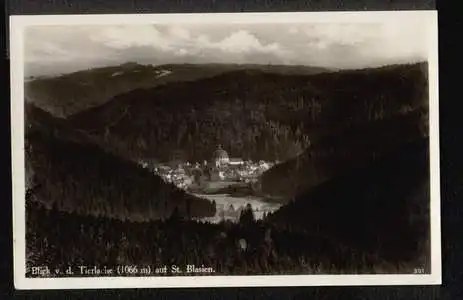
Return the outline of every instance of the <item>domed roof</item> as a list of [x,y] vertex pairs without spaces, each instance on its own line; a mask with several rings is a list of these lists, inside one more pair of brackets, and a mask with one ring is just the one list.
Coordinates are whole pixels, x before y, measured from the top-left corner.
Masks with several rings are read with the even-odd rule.
[[221,145],[218,145],[218,147],[216,151],[214,153],[214,158],[218,159],[219,158],[229,158],[228,153],[224,150],[222,149]]

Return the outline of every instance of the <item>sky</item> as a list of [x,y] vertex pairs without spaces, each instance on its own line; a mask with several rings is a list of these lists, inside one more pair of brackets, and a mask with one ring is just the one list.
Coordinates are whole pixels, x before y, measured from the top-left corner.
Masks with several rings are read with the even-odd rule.
[[325,23],[241,24],[172,24],[97,25],[33,26],[26,28],[24,39],[25,76],[52,75],[96,67],[116,65],[130,61],[145,64],[160,65],[170,63],[242,63],[288,65],[304,65],[337,68],[360,68],[419,61],[427,58],[426,26],[413,18],[410,22],[362,23]]

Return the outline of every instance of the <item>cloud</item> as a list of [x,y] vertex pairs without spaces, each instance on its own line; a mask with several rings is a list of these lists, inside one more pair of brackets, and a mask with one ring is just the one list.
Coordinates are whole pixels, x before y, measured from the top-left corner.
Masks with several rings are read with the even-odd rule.
[[358,46],[371,38],[374,33],[378,34],[376,24],[318,24],[307,27],[303,31],[306,37],[312,40],[316,40],[324,45]]
[[322,65],[340,68],[365,67],[385,64],[398,63],[409,61],[415,61],[427,58],[427,51],[426,28],[423,23],[416,20],[412,20],[408,22],[392,22],[361,24],[357,23],[345,24],[337,23],[323,24],[314,24],[300,27],[299,31],[307,41],[305,45],[305,49],[300,51],[307,54],[307,57],[311,57],[311,61],[315,61]]
[[238,53],[260,52],[267,53],[273,53],[277,54],[281,50],[279,44],[273,43],[265,45],[261,44],[259,40],[255,36],[244,30],[241,30],[233,33],[216,44],[212,44],[212,47],[215,47],[225,52]]
[[418,57],[423,58],[427,57],[427,37],[425,24],[420,23],[411,20],[409,24],[392,23],[384,24],[380,27],[381,34],[385,38],[379,40],[375,43],[369,43],[372,50],[382,54],[391,59],[397,57]]
[[184,56],[188,55],[188,51],[186,49],[182,48],[178,49],[177,52],[176,50],[174,54],[178,56]]
[[51,43],[47,42],[43,42],[43,43],[35,45],[35,49],[33,49],[34,53],[33,60],[67,60],[72,54],[62,48],[58,45]]
[[94,28],[87,26],[38,26],[27,29],[25,33],[25,61],[33,63],[48,63],[52,64],[58,62],[93,61],[104,60],[112,57],[113,53],[101,44],[92,42],[91,38]]
[[299,31],[298,27],[294,26],[293,26],[291,27],[290,27],[288,31],[289,33],[295,35],[293,34],[298,34],[299,32]]
[[169,32],[171,36],[172,37],[178,40],[188,41],[191,37],[189,31],[183,28],[179,27],[174,27],[170,29]]
[[262,44],[257,37],[244,30],[240,30],[232,33],[222,39],[217,41],[213,41],[206,35],[192,36],[189,31],[183,28],[175,27],[170,29],[163,34],[158,30],[152,26],[148,26],[126,27],[119,26],[103,29],[91,36],[92,41],[104,44],[105,46],[117,49],[126,49],[134,47],[151,47],[155,50],[162,51],[174,51],[174,53],[185,55],[189,51],[194,54],[203,51],[212,50],[221,51],[225,53],[249,53],[253,52],[272,53],[277,53],[282,51],[281,47],[278,43]]
[[133,47],[142,47],[147,46],[164,50],[170,50],[168,42],[169,42],[157,29],[152,26],[137,25],[139,26],[124,26],[104,27],[92,34],[90,34],[90,38],[94,43],[101,44],[108,47],[118,49],[125,49]]

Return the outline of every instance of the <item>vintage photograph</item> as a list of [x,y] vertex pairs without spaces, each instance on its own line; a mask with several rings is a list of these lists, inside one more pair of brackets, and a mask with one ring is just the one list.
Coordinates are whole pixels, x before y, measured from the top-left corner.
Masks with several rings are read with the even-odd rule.
[[14,17],[11,23],[13,172],[15,230],[15,282],[70,278],[87,282],[97,276],[103,286],[116,287],[116,282],[132,282],[126,287],[137,287],[137,280],[145,286],[189,286],[195,278],[202,287],[221,278],[229,286],[251,285],[246,278],[255,278],[257,285],[274,285],[271,276],[285,276],[286,284],[315,285],[320,275],[332,275],[336,286],[344,276],[365,275],[375,284],[390,284],[374,276],[396,275],[395,284],[440,284],[440,261],[437,68],[437,13],[429,12],[251,14],[92,16],[47,16]]

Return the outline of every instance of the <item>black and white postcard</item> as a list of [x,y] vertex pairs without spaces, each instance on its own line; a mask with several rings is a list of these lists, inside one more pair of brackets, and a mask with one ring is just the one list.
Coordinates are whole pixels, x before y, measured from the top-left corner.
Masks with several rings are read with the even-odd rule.
[[362,285],[432,285],[441,283],[437,22],[437,11],[373,12],[90,15],[11,16],[10,22],[11,92],[15,286],[20,289],[66,289],[99,288]]

